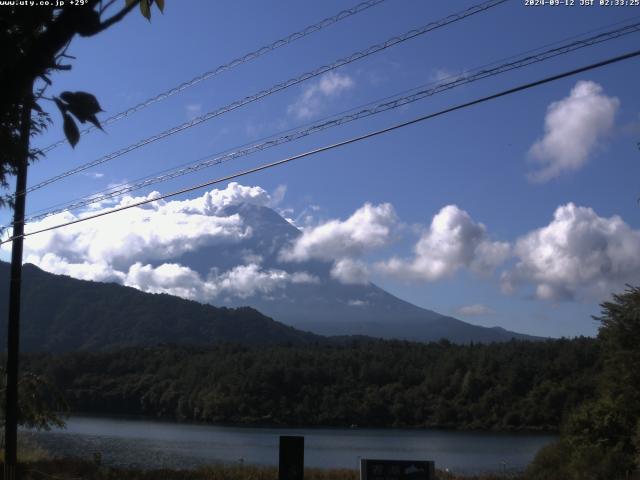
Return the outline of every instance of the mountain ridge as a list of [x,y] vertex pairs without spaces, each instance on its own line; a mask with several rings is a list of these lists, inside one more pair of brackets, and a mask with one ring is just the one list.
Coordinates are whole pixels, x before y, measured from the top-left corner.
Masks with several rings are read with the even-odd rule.
[[248,252],[261,258],[261,268],[282,270],[289,273],[304,271],[320,279],[320,283],[290,284],[276,296],[263,297],[259,295],[229,301],[225,303],[229,306],[249,305],[285,324],[326,336],[345,335],[364,335],[382,338],[421,341],[437,341],[444,337],[457,343],[504,341],[512,339],[537,340],[542,338],[509,331],[500,327],[482,327],[417,306],[399,298],[370,282],[366,284],[344,284],[330,277],[331,263],[315,260],[300,262],[284,262],[278,254],[297,237],[303,233],[272,209],[264,206],[247,203],[242,203],[225,207],[223,215],[240,215],[253,232],[251,237],[236,245],[204,247],[181,255],[172,260],[197,272],[205,278],[213,268],[223,270],[244,263]]
[[[167,343],[198,346],[210,346],[217,343],[230,342],[248,345],[276,345],[289,343],[299,345],[327,341],[323,337],[282,324],[249,307],[234,309],[209,305],[165,294],[153,294],[117,284],[79,280],[68,276],[50,274],[31,264],[24,264],[23,271],[21,330],[21,343],[23,352],[59,352],[81,350],[103,350],[131,346],[154,346]],[[9,264],[0,261],[0,307],[2,322],[0,329],[0,343],[6,346],[6,334]]]

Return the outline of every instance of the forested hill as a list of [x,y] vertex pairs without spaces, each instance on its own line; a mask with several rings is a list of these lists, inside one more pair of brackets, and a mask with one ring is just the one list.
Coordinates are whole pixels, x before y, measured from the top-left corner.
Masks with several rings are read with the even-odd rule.
[[488,345],[457,345],[444,341],[428,344],[393,341],[356,341],[344,346],[319,345],[300,347],[248,347],[225,345],[209,348],[170,347],[154,348],[131,348],[115,352],[98,353],[80,352],[58,356],[32,355],[23,359],[22,368],[44,374],[59,387],[75,412],[110,414],[134,414],[181,420],[237,424],[304,426],[438,427],[474,429],[518,430],[522,429],[555,430],[569,411],[595,395],[597,373],[600,369],[599,343],[594,339],[580,338],[572,340],[553,340],[542,342],[513,341]]
[[[166,343],[175,343],[187,345],[211,345],[221,342],[233,342],[247,345],[306,344],[327,340],[320,336],[298,330],[275,321],[250,308],[219,308],[163,294],[151,294],[117,284],[90,282],[47,273],[32,265],[26,264],[23,272],[21,331],[21,347],[23,351],[59,352],[77,350],[101,350],[127,346],[150,346]],[[0,261],[0,343],[6,346],[9,264]]]

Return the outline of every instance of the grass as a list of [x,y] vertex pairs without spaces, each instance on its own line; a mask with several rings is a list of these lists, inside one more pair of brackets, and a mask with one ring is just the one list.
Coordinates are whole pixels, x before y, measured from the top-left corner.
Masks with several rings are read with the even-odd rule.
[[[169,469],[147,470],[113,468],[105,467],[89,461],[71,458],[41,459],[20,462],[19,467],[21,474],[20,478],[24,480],[131,480],[277,480],[278,472],[276,467],[265,467],[245,465],[214,465],[191,470],[177,470]],[[304,480],[359,480],[359,474],[358,470],[344,469],[329,469],[309,468],[305,470]],[[436,475],[437,480],[520,480],[524,477],[497,475],[487,475],[463,477],[439,471]],[[3,465],[0,465],[0,479],[4,479],[3,472]]]
[[[117,468],[104,466],[94,461],[77,458],[53,458],[30,438],[18,435],[18,461],[21,480],[220,480],[278,480],[278,468],[274,467],[234,464],[216,464],[191,470],[165,469],[148,470],[132,468]],[[337,469],[305,468],[304,480],[359,480],[359,471],[352,469]],[[460,476],[438,470],[436,480],[524,480],[524,476],[514,475],[492,475]],[[4,480],[4,451],[0,449],[0,480]]]

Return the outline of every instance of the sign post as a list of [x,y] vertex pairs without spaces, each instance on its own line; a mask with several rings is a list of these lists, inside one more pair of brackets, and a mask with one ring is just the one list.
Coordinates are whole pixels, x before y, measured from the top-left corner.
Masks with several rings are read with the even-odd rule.
[[278,480],[303,480],[304,476],[304,436],[280,436],[279,447],[279,461]]

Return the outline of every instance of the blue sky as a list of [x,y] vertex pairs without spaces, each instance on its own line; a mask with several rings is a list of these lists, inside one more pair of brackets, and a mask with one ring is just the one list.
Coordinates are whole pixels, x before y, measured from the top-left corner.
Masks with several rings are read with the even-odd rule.
[[[478,324],[549,336],[594,334],[597,326],[589,317],[599,312],[598,303],[640,275],[635,246],[639,246],[640,110],[637,94],[639,60],[631,60],[471,108],[239,180],[244,185],[259,186],[274,197],[278,188],[286,193],[276,207],[311,234],[329,220],[345,221],[366,203],[391,205],[395,213],[394,232],[383,245],[364,248],[356,261],[367,267],[369,278],[404,300]],[[514,0],[291,88],[32,193],[26,211],[35,211],[250,142],[405,90],[640,15],[638,7],[525,7],[522,1]],[[66,90],[86,90],[96,94],[108,116],[354,4],[346,1],[193,2],[168,1],[164,16],[154,9],[151,24],[136,12],[107,32],[92,39],[76,39],[70,48],[74,69],[55,76],[51,95]],[[477,2],[388,0],[379,5],[196,86],[95,133],[83,137],[75,150],[64,144],[29,170],[30,185],[229,103],[404,32],[469,7]],[[149,188],[138,193],[165,192],[347,138],[539,78],[633,50],[639,34],[632,35],[443,93],[417,103]],[[45,146],[61,137],[60,115],[52,110],[53,127],[35,143]],[[431,223],[438,214],[444,230]],[[545,254],[558,261],[544,264]]]

